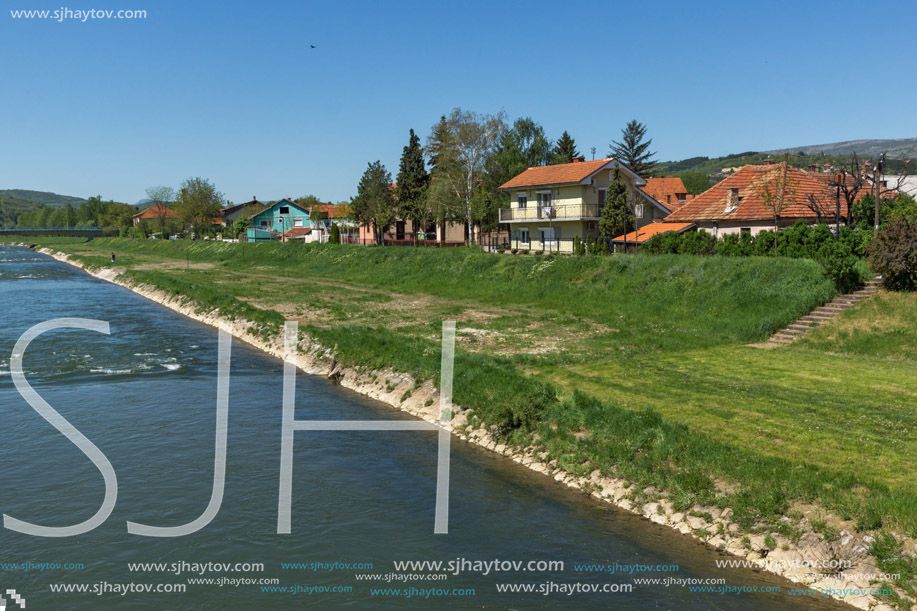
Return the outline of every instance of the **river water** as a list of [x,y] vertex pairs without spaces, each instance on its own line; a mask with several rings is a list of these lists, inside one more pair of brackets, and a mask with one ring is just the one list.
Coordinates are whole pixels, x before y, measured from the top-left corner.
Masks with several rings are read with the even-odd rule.
[[[217,331],[24,247],[0,246],[0,404],[4,426],[0,465],[0,509],[7,516],[46,526],[64,526],[84,521],[96,512],[105,494],[102,476],[88,459],[26,403],[11,383],[10,361],[14,343],[31,326],[53,318],[80,317],[110,322],[111,335],[73,329],[52,331],[34,340],[24,357],[24,372],[35,390],[105,454],[118,476],[117,505],[107,521],[89,533],[67,538],[35,537],[0,528],[0,590],[14,589],[34,609],[281,609],[299,607],[333,608],[580,609],[605,608],[648,609],[829,609],[845,607],[820,598],[789,596],[792,584],[764,572],[716,568],[715,560],[727,558],[673,532],[598,503],[506,459],[457,440],[452,443],[449,535],[433,535],[437,443],[432,432],[296,432],[294,452],[292,534],[276,535],[281,429],[282,363],[236,340],[233,344],[226,485],[223,504],[216,518],[203,530],[179,538],[151,538],[127,534],[126,521],[173,527],[195,520],[208,504],[212,487],[217,358]],[[407,419],[411,417],[316,377],[297,377],[296,419]],[[693,592],[685,585],[634,584],[644,578],[683,580],[722,579],[728,587],[760,590],[741,593]],[[424,579],[431,571],[395,569],[394,561],[457,561],[462,570],[448,572],[448,579]],[[470,562],[495,561],[562,561],[564,568],[489,571]],[[619,571],[583,570],[579,565],[621,565]],[[536,589],[530,593],[498,592],[498,586],[527,587]],[[66,587],[87,589],[85,593],[59,591]],[[177,591],[141,592],[146,587]],[[612,591],[585,592],[594,586]]]

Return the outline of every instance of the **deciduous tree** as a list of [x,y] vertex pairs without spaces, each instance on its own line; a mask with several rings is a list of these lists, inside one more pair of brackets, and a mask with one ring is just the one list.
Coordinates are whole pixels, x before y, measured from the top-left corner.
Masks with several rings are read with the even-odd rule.
[[[759,193],[763,200],[763,205],[773,214],[775,236],[779,229],[778,224],[780,215],[796,196],[798,182],[789,176],[789,166],[788,162],[783,162],[772,180],[766,180],[760,188]],[[774,256],[778,257],[778,241],[774,239]]]
[[175,200],[175,190],[167,186],[155,186],[146,189],[147,197],[150,201],[151,206],[157,206],[154,209],[159,227],[161,233],[165,231],[165,224],[171,218],[169,210]]
[[434,176],[441,180],[443,185],[452,190],[462,205],[462,215],[466,224],[470,241],[475,242],[474,230],[476,222],[472,202],[476,188],[481,179],[488,157],[493,151],[505,128],[504,115],[502,111],[493,115],[482,114],[455,108],[446,120],[434,127],[428,140],[427,153],[436,161]]
[[384,245],[384,231],[394,220],[396,215],[391,176],[380,161],[369,163],[359,183],[357,196],[353,198],[350,205],[352,215],[357,222],[364,226],[372,228],[376,244]]
[[199,177],[194,177],[184,181],[181,186],[178,199],[175,204],[175,209],[182,223],[191,227],[193,232],[198,236],[202,236],[204,230],[211,227],[214,218],[219,216],[222,206],[223,196],[210,181]]

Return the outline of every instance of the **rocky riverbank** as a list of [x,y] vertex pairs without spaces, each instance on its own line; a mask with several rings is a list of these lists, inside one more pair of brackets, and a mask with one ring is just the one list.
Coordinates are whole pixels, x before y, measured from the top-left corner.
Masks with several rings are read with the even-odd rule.
[[[870,554],[871,537],[855,531],[854,525],[815,506],[795,506],[792,518],[783,518],[796,534],[791,538],[776,534],[744,532],[734,520],[730,508],[694,506],[689,511],[676,511],[666,492],[652,488],[640,488],[625,480],[606,477],[595,471],[585,478],[561,470],[544,449],[534,446],[523,448],[503,444],[488,431],[470,425],[469,412],[456,405],[452,425],[453,435],[506,456],[565,485],[622,509],[642,516],[654,523],[672,528],[738,560],[779,575],[861,609],[892,610],[869,592],[878,585],[869,585],[881,572]],[[438,394],[432,382],[417,383],[409,375],[389,370],[373,371],[342,367],[326,347],[304,340],[295,363],[304,373],[326,376],[345,387],[378,400],[430,422],[438,422]],[[64,254],[48,249],[39,249],[42,253],[79,268],[96,277],[125,287],[142,296],[202,323],[231,330],[237,338],[277,358],[284,358],[282,336],[264,337],[250,323],[229,320],[216,311],[202,309],[186,297],[171,294],[149,286],[134,283],[120,275],[117,268],[91,268]],[[835,540],[825,541],[815,528],[815,521],[828,522],[839,535]],[[913,550],[913,540],[907,543]]]

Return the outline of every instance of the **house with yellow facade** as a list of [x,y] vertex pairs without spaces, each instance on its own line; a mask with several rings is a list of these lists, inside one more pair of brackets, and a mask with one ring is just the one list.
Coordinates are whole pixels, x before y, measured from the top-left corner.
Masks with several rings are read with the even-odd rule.
[[499,221],[510,228],[510,247],[515,249],[572,253],[576,236],[585,241],[590,235],[595,241],[599,236],[598,222],[605,203],[605,196],[616,172],[629,190],[633,190],[639,199],[634,211],[637,228],[668,216],[673,211],[642,190],[647,182],[614,158],[589,161],[578,158],[573,163],[531,167],[500,186],[500,190],[510,193],[510,207],[499,210]]

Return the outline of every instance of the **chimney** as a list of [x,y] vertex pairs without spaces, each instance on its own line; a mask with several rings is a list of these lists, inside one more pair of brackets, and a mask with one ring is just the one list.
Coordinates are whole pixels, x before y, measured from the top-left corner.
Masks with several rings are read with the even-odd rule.
[[583,156],[579,156],[581,157],[577,157],[573,158],[572,163],[581,163],[585,162],[585,157]]
[[727,211],[732,211],[737,208],[739,203],[738,188],[731,187],[727,189],[726,208]]

